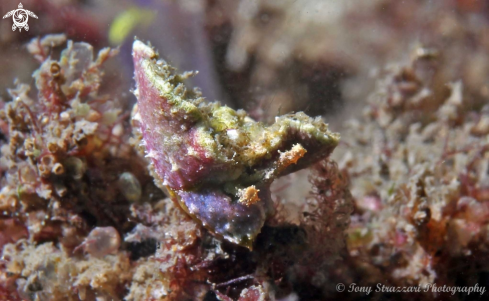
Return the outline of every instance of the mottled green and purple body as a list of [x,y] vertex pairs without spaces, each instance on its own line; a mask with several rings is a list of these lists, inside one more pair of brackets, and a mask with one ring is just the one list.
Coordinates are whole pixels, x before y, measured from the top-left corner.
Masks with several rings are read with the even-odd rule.
[[152,173],[159,185],[166,188],[183,209],[214,233],[230,241],[250,248],[272,210],[269,186],[274,179],[307,166],[328,156],[338,143],[339,135],[328,131],[327,126],[320,118],[312,119],[302,112],[278,117],[273,125],[266,126],[253,120],[242,110],[237,111],[217,103],[205,103],[197,91],[188,91],[182,83],[187,75],[174,74],[172,68],[160,59],[152,48],[136,40],[133,45],[136,87],[135,94],[138,100],[133,113],[133,122],[141,142],[141,149],[150,160]]

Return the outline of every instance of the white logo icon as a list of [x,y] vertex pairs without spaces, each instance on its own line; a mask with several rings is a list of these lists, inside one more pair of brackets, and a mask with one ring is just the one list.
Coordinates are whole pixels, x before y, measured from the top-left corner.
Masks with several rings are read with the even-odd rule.
[[14,24],[13,23],[12,30],[15,31],[18,27],[20,33],[22,28],[24,28],[27,32],[29,29],[29,27],[27,23],[28,22],[28,18],[29,16],[33,17],[37,19],[38,17],[32,12],[28,10],[23,9],[23,5],[19,2],[18,9],[10,11],[5,16],[4,14],[3,19],[13,16],[13,20]]

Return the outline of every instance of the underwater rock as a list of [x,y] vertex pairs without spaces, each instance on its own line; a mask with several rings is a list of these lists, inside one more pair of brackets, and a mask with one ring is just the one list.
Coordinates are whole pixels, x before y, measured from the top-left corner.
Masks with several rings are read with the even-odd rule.
[[150,168],[159,186],[168,191],[171,197],[188,213],[215,234],[235,243],[251,248],[267,217],[273,213],[269,188],[274,179],[306,167],[328,156],[339,142],[339,134],[331,132],[320,117],[312,118],[301,112],[277,117],[274,124],[267,126],[253,120],[242,110],[237,111],[217,103],[205,103],[198,90],[188,91],[182,82],[193,73],[175,74],[172,67],[162,60],[152,48],[137,40],[133,43],[133,57],[135,69],[136,95],[138,102],[133,111],[133,123],[137,137],[141,140],[140,149],[150,160]]

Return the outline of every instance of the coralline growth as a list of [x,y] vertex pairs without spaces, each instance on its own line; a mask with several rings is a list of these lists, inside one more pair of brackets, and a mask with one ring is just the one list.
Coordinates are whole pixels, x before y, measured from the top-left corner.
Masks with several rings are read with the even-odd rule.
[[1,155],[0,160],[1,181],[0,198],[0,246],[3,250],[1,271],[0,299],[49,300],[90,300],[94,295],[114,299],[124,293],[123,286],[130,278],[130,261],[127,253],[118,251],[121,245],[120,233],[131,229],[134,225],[128,218],[130,205],[141,197],[139,182],[146,177],[145,166],[128,144],[129,132],[125,130],[124,121],[129,115],[124,114],[117,95],[98,95],[103,73],[101,68],[105,61],[117,54],[117,50],[103,48],[94,58],[92,45],[85,43],[68,41],[58,60],[54,58],[53,49],[67,42],[65,35],[50,35],[43,38],[35,38],[26,47],[41,65],[33,74],[37,94],[29,85],[18,83],[15,88],[8,90],[11,100],[6,103],[0,102]]

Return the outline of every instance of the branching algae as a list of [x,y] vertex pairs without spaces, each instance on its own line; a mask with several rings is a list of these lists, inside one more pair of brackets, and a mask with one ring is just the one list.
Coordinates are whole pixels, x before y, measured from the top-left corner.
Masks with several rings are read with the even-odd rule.
[[175,74],[173,68],[165,63],[152,48],[137,40],[133,43],[133,56],[136,86],[135,94],[138,100],[133,112],[133,123],[137,137],[141,140],[140,149],[150,160],[150,169],[158,185],[169,192],[172,198],[181,208],[215,234],[235,243],[251,248],[265,221],[273,212],[270,191],[270,186],[274,179],[306,167],[328,156],[339,142],[339,134],[330,132],[326,124],[318,117],[314,119],[301,112],[277,117],[274,124],[267,126],[253,120],[242,110],[237,111],[217,103],[205,103],[198,90],[187,90],[182,81],[192,73]]

